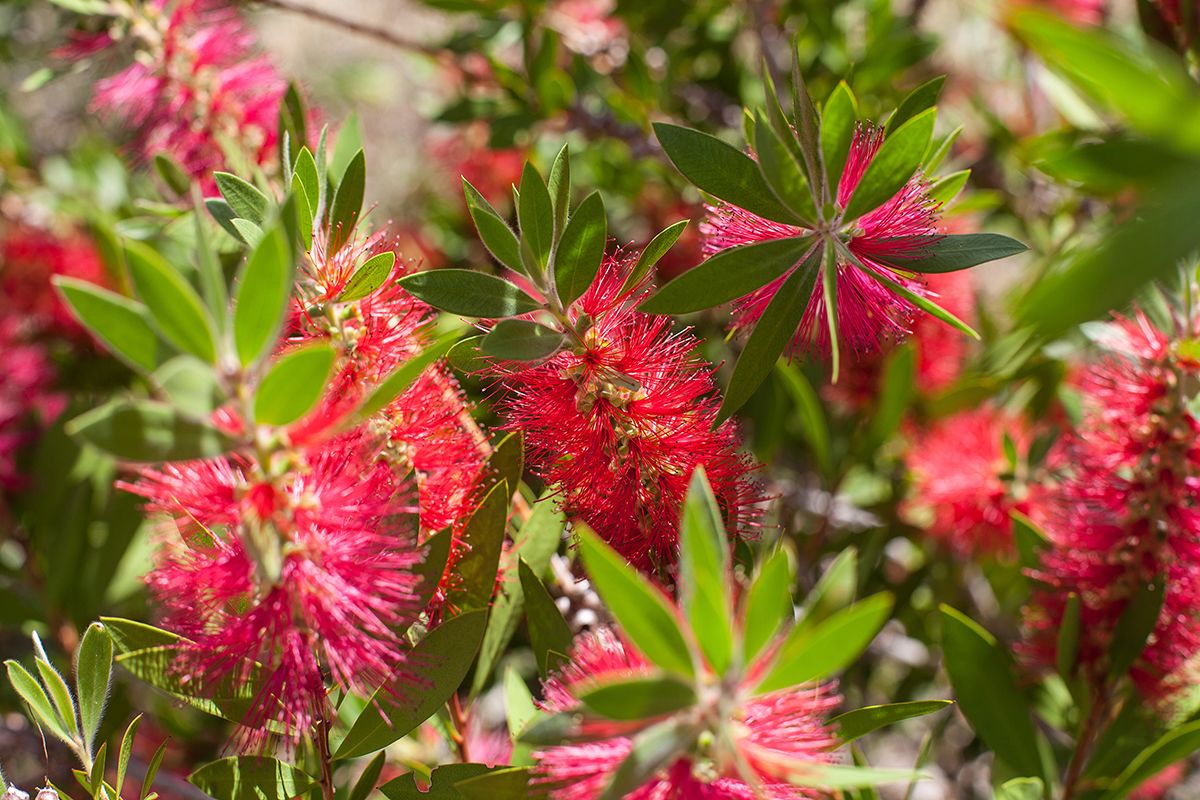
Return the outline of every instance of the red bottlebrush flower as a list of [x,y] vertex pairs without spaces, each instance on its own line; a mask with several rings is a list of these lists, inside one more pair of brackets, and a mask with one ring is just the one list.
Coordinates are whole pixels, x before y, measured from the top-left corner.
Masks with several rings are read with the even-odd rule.
[[244,156],[256,164],[269,164],[277,146],[278,112],[287,85],[267,58],[253,55],[255,39],[232,6],[210,0],[184,0],[176,3],[156,0],[139,7],[144,15],[132,28],[135,35],[142,26],[153,33],[145,35],[146,58],[97,83],[93,101],[94,109],[118,121],[134,134],[139,154],[148,160],[161,151],[170,154],[194,177],[206,179],[228,162],[223,147],[232,142],[240,145]]
[[[791,689],[753,698],[747,685],[732,722],[737,734],[731,743],[740,759],[723,758],[713,764],[691,755],[682,755],[625,797],[640,800],[679,798],[687,800],[750,800],[764,796],[773,800],[794,800],[819,796],[814,792],[779,781],[778,766],[784,763],[828,764],[834,761],[831,752],[838,742],[823,718],[841,702],[834,685],[829,683]],[[600,794],[614,771],[632,748],[627,722],[584,723],[589,742],[551,747],[535,752],[535,783],[548,790],[551,800],[592,800]],[[545,682],[543,709],[554,714],[579,710],[579,694],[605,681],[652,675],[655,669],[632,646],[606,628],[578,636],[573,649],[572,661]],[[736,760],[745,764],[751,776],[738,770]]]
[[696,339],[688,333],[672,333],[670,319],[637,312],[634,307],[645,294],[645,285],[626,291],[621,287],[633,264],[631,259],[607,257],[596,280],[568,313],[577,323],[585,317],[591,321],[584,341],[539,364],[501,362],[486,371],[499,382],[498,411],[509,428],[524,431],[529,467],[556,490],[566,515],[585,522],[631,562],[646,571],[672,566],[676,558],[679,510],[695,467],[703,466],[723,508],[730,531],[737,533],[751,518],[758,491],[748,477],[754,466],[738,452],[739,438],[731,422],[714,428],[718,404],[711,368],[695,355]]
[[405,664],[406,647],[400,631],[418,615],[419,578],[413,568],[419,560],[414,533],[404,520],[410,504],[405,487],[379,455],[379,448],[365,435],[354,432],[299,455],[303,462],[281,479],[259,478],[256,464],[222,459],[174,464],[144,472],[139,480],[126,488],[149,499],[148,509],[169,516],[177,536],[170,536],[147,580],[164,612],[164,623],[193,642],[181,651],[176,668],[183,679],[205,686],[255,687],[257,695],[240,737],[251,748],[264,746],[273,726],[295,742],[326,714],[324,671],[343,689],[368,693],[383,684],[394,685]]
[[21,225],[6,229],[0,241],[0,315],[18,315],[32,335],[51,334],[79,339],[85,338],[84,330],[54,289],[50,279],[57,275],[72,277],[103,286],[108,280],[102,261],[90,241],[75,232],[61,237],[43,229]]
[[924,527],[933,538],[963,557],[1007,555],[1013,550],[1011,512],[1028,510],[1027,503],[1014,496],[1014,487],[1002,477],[1014,469],[1004,451],[1004,436],[1009,435],[1019,452],[1027,451],[1030,437],[1023,418],[993,408],[981,407],[938,420],[927,428],[914,430],[907,460],[912,479],[912,492],[905,504],[905,512],[916,521],[929,517]]
[[1091,681],[1105,681],[1114,631],[1133,595],[1143,587],[1165,582],[1164,599],[1156,627],[1129,673],[1143,695],[1166,712],[1178,688],[1194,683],[1188,664],[1200,650],[1200,623],[1194,611],[1200,602],[1200,512],[1194,500],[1200,481],[1200,423],[1189,409],[1188,394],[1200,365],[1175,356],[1170,338],[1141,314],[1112,324],[1111,354],[1094,364],[1083,377],[1084,417],[1075,435],[1059,443],[1051,457],[1064,474],[1037,509],[1052,543],[1034,576],[1042,585],[1025,612],[1026,654],[1033,664],[1054,667],[1057,636],[1069,593],[1079,595],[1082,625],[1077,662],[1079,671]]
[[40,345],[28,341],[24,335],[20,317],[0,317],[0,345],[5,357],[4,377],[0,382],[0,490],[11,491],[25,486],[25,479],[18,464],[20,450],[36,439],[39,426],[53,420],[62,410],[64,399],[52,391],[55,378],[55,372],[48,356]]
[[[857,220],[857,230],[847,243],[850,250],[861,262],[920,296],[929,296],[923,284],[886,266],[879,258],[908,256],[920,243],[895,241],[900,237],[925,237],[935,234],[938,206],[926,193],[926,184],[915,176],[894,197]],[[843,262],[838,264],[836,321],[842,342],[857,355],[877,352],[885,342],[903,338],[910,333],[917,308],[909,301],[891,291],[854,264]],[[709,256],[735,246],[802,235],[804,229],[764,219],[741,208],[724,203],[709,209],[710,215],[700,228],[705,237],[705,251]],[[855,133],[837,190],[837,202],[844,208],[883,142],[883,129],[860,126]],[[822,287],[818,281],[790,346],[793,354],[812,351],[827,356],[831,348]],[[791,272],[735,302],[733,316],[735,327],[749,327],[756,323]]]

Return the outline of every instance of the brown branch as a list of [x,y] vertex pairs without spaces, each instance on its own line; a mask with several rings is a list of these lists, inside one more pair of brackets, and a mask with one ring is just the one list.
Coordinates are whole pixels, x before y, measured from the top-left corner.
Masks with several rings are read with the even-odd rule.
[[337,27],[347,31],[376,41],[392,47],[416,53],[437,59],[446,57],[447,53],[443,48],[406,39],[390,31],[332,14],[323,10],[290,0],[249,0],[249,4],[255,4],[303,16],[315,21]]

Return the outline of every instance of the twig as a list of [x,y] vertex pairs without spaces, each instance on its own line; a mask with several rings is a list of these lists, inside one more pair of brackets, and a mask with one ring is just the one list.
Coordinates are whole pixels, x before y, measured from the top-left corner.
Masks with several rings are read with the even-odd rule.
[[335,15],[328,12],[289,0],[249,0],[252,3],[304,16],[315,21],[331,25],[399,49],[410,51],[434,58],[444,58],[447,52],[442,48],[403,38],[387,30]]

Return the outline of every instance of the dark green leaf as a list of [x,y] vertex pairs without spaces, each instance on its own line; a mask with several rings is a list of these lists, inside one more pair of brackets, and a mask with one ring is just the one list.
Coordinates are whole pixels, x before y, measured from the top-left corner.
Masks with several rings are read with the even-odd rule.
[[845,220],[853,220],[878,207],[895,195],[909,180],[917,170],[931,140],[937,109],[928,109],[907,121],[885,138],[881,147],[866,169],[847,205],[844,216]]
[[760,113],[755,129],[754,149],[758,158],[758,164],[764,180],[779,202],[793,212],[794,219],[810,227],[816,222],[817,214],[811,188],[801,166],[792,150]]
[[414,606],[420,608],[428,606],[445,573],[453,538],[452,528],[445,528],[428,537],[423,544],[424,556],[421,562],[413,570],[421,579],[417,600]]
[[1045,533],[1030,519],[1025,515],[1019,512],[1012,512],[1011,516],[1013,525],[1014,539],[1017,545],[1021,566],[1027,569],[1035,569],[1041,566],[1041,551],[1049,547],[1050,543]]
[[717,500],[701,465],[693,472],[681,514],[679,588],[680,604],[687,617],[694,635],[709,665],[716,674],[722,675],[731,663],[733,654],[733,623],[730,610],[731,599],[728,587],[732,577],[729,566],[729,543],[726,536],[725,525]]
[[481,775],[455,781],[454,788],[463,800],[525,800],[528,790],[530,767],[514,767],[498,766]]
[[744,405],[774,369],[778,360],[795,336],[812,296],[819,270],[818,266],[821,250],[817,244],[813,244],[808,254],[792,272],[776,292],[755,326],[736,364],[717,417],[718,422],[725,420]]
[[165,152],[159,152],[154,157],[154,166],[157,173],[169,189],[177,195],[186,196],[189,192],[191,181],[190,177],[175,159]]
[[652,662],[669,672],[691,677],[694,671],[691,656],[674,608],[660,590],[627,564],[625,560],[593,532],[581,526],[579,533],[579,547],[588,574],[596,589],[630,641]]
[[391,372],[367,398],[356,413],[356,418],[360,420],[368,419],[383,410],[410,388],[415,381],[434,363],[447,354],[455,344],[459,334],[455,331],[451,331],[438,338],[418,354],[412,357]]
[[321,197],[320,182],[316,162],[310,150],[306,146],[301,148],[295,160],[294,175],[303,188],[311,211],[314,217],[318,216],[320,211],[318,207]]
[[144,372],[155,370],[161,358],[161,348],[158,337],[150,323],[150,316],[145,306],[115,293],[78,279],[64,276],[54,276],[53,282],[78,319],[104,343],[116,355],[131,366]]
[[127,727],[123,737],[118,757],[116,782],[113,786],[116,791],[116,796],[120,798],[132,751],[138,727],[142,717],[139,713],[130,723]]
[[72,419],[65,428],[69,434],[90,443],[122,460],[136,462],[160,462],[212,457],[223,454],[233,447],[233,442],[212,426],[186,417],[167,404],[141,400],[114,400]]
[[235,175],[225,172],[217,171],[212,174],[221,194],[236,216],[261,226],[266,216],[270,203],[267,197],[257,188]]
[[546,185],[541,176],[531,163],[526,162],[521,176],[518,206],[518,217],[522,246],[528,248],[533,263],[526,260],[525,264],[531,274],[539,274],[545,268],[554,245],[554,212],[552,202]]
[[1200,721],[1193,721],[1169,731],[1139,754],[1125,769],[1119,776],[1112,787],[1103,796],[1105,800],[1122,800],[1130,795],[1136,788],[1168,766],[1189,757],[1200,750]]
[[554,210],[554,230],[556,236],[561,236],[567,223],[570,201],[570,163],[569,146],[564,144],[553,162],[547,183]]
[[811,238],[796,237],[766,241],[735,247],[719,252],[673,280],[640,305],[639,310],[654,314],[682,314],[717,306],[748,294],[778,278],[806,258],[813,243]]
[[138,800],[145,800],[152,790],[154,782],[166,753],[169,740],[164,740],[156,750],[147,765],[138,797]]
[[188,781],[217,800],[282,800],[299,797],[316,783],[316,779],[299,769],[273,758],[257,756],[238,756],[219,760],[206,764],[189,775]]
[[338,302],[348,302],[362,299],[383,285],[392,272],[396,259],[396,254],[392,252],[384,252],[371,257],[357,269],[338,298]]
[[[936,303],[921,295],[914,292],[906,286],[888,277],[884,274],[865,265],[856,256],[849,259],[866,272],[869,276],[930,315],[976,339],[980,338],[979,334],[970,326],[954,315]],[[844,253],[849,253],[849,249],[843,249]]]
[[503,481],[507,483],[509,497],[518,492],[524,471],[525,448],[523,432],[518,430],[504,435],[495,445],[485,465],[487,476],[481,483],[488,488]]
[[348,796],[348,800],[367,800],[375,789],[377,785],[388,756],[385,751],[380,751],[370,761],[356,780]]
[[483,196],[464,178],[463,187],[468,209],[481,240],[491,255],[503,265],[517,272],[525,271],[520,255],[520,246],[517,238],[507,223]]
[[9,682],[13,689],[28,706],[36,723],[42,728],[66,743],[71,744],[71,734],[63,727],[46,693],[36,679],[15,660],[4,661]]
[[970,177],[971,169],[964,169],[945,176],[933,182],[926,193],[934,201],[941,204],[943,208],[947,207],[962,191]]
[[880,728],[908,719],[933,713],[953,704],[948,700],[936,700],[932,701],[914,701],[864,707],[836,716],[827,723],[837,729],[840,742],[844,744],[866,735]]
[[464,316],[487,318],[500,318],[518,316],[535,310],[541,307],[539,303],[514,284],[494,276],[462,269],[440,269],[416,273],[399,280],[405,289],[418,298],[439,309]]
[[93,622],[86,630],[77,652],[76,679],[81,728],[86,746],[91,748],[102,719],[111,679],[113,652],[112,640],[102,624]]
[[811,383],[801,370],[794,364],[777,362],[777,372],[793,402],[793,416],[799,425],[801,434],[808,445],[822,473],[828,477],[832,471],[832,461],[829,428],[821,401]]
[[360,149],[350,161],[334,195],[329,218],[329,244],[326,256],[331,257],[338,252],[346,242],[350,240],[360,217],[365,190],[366,171],[364,154]]
[[785,639],[766,676],[755,690],[758,695],[792,687],[805,682],[827,677],[847,667],[857,659],[871,642],[891,613],[894,599],[888,593],[879,593],[833,614],[826,620],[814,626],[797,626]]
[[286,353],[273,364],[257,388],[254,407],[255,421],[261,425],[286,426],[298,420],[315,406],[324,392],[333,368],[336,353],[330,344],[318,343],[297,348]]
[[881,257],[880,261],[903,270],[920,273],[946,273],[960,270],[1025,252],[1028,248],[1019,242],[1006,236],[988,233],[944,235],[914,238],[926,240],[913,247],[907,239],[883,240],[894,242],[898,250],[906,252],[903,257]]
[[603,200],[599,192],[593,192],[580,205],[571,216],[565,227],[555,255],[555,276],[556,286],[561,303],[565,308],[582,296],[594,280],[604,256],[607,237],[607,222]]
[[946,76],[938,76],[918,86],[904,98],[897,110],[888,120],[885,127],[885,135],[889,135],[906,122],[935,105],[942,88],[946,80]]
[[273,225],[250,255],[241,271],[235,298],[233,317],[234,340],[239,360],[245,366],[253,365],[274,349],[292,295],[294,267],[290,248],[281,228]]
[[334,755],[336,760],[354,758],[377,751],[404,737],[430,717],[458,690],[469,670],[485,629],[487,613],[483,608],[469,611],[446,620],[427,634],[414,649],[411,663],[421,665],[420,676],[424,682],[417,691],[401,686],[383,688],[376,692],[352,726]]
[[446,354],[446,359],[450,366],[456,370],[465,374],[472,374],[485,368],[491,362],[482,353],[480,348],[483,338],[482,334],[466,338],[456,343]]
[[241,233],[233,223],[237,217],[233,210],[226,201],[220,198],[207,198],[203,200],[205,207],[216,222],[237,241],[245,243]]
[[552,355],[561,347],[564,339],[563,334],[544,325],[526,320],[506,319],[498,322],[489,333],[484,336],[480,344],[483,353],[503,360],[516,361],[536,361]]
[[1043,771],[1036,732],[1025,698],[1021,695],[1012,671],[1010,658],[991,635],[958,611],[943,605],[942,611],[944,660],[960,708],[980,738],[1002,759],[1022,776],[1041,776]]
[[1081,631],[1080,600],[1078,593],[1072,592],[1068,596],[1063,615],[1056,640],[1056,669],[1063,678],[1069,680],[1077,661],[1080,636]]
[[800,623],[801,627],[812,627],[832,616],[835,612],[847,607],[853,600],[857,592],[858,578],[858,566],[857,549],[850,547],[842,550],[804,599],[802,619]]
[[796,214],[781,205],[764,179],[755,161],[734,147],[710,135],[694,130],[665,123],[654,123],[654,131],[668,156],[679,171],[700,189],[716,197],[767,219],[790,224],[801,223]]
[[675,244],[689,223],[689,220],[680,220],[661,231],[643,248],[634,266],[622,287],[623,292],[630,291],[641,283],[657,263]]
[[[294,164],[302,147],[308,142],[307,124],[308,120],[303,100],[295,83],[290,83],[280,104],[278,133],[281,149],[280,154],[282,162],[289,165]],[[283,147],[283,141],[286,134],[289,146]]]
[[504,481],[491,488],[477,507],[463,531],[462,538],[467,547],[465,555],[457,562],[457,571],[461,580],[450,596],[450,602],[464,609],[485,608],[489,606],[496,588],[500,554],[505,537],[508,512],[513,491]]
[[418,787],[415,778],[416,773],[410,772],[384,784],[379,790],[390,800],[483,800],[524,800],[525,794],[524,783],[527,779],[528,768],[494,767],[473,763],[440,765],[433,770],[427,787]]
[[742,620],[743,661],[751,664],[785,623],[791,624],[794,617],[791,592],[791,587],[794,580],[794,567],[787,551],[781,548],[777,550],[761,566],[746,595]]
[[1161,577],[1154,584],[1139,585],[1123,611],[1114,630],[1109,652],[1110,660],[1110,677],[1117,679],[1123,676],[1142,654],[1148,638],[1154,631],[1160,617],[1165,589],[1166,579]]
[[822,108],[820,137],[823,156],[832,194],[834,188],[838,186],[850,148],[858,117],[857,101],[845,82],[840,82]]
[[196,292],[162,256],[144,244],[137,242],[127,242],[125,248],[126,258],[133,284],[161,332],[175,346],[210,363],[215,363],[217,356],[213,321]]
[[584,690],[578,699],[591,712],[612,720],[632,721],[656,717],[682,710],[695,704],[698,700],[692,687],[675,677],[644,676],[598,682],[596,686]]
[[38,673],[51,699],[58,722],[62,725],[63,729],[69,732],[73,739],[78,733],[78,721],[75,708],[75,704],[65,680],[49,662],[38,656],[35,662]]
[[880,391],[874,412],[866,429],[865,452],[873,452],[890,440],[898,429],[910,405],[914,392],[916,369],[916,359],[913,347],[903,347],[895,350],[887,359],[883,372]]
[[597,800],[619,800],[643,784],[653,775],[690,749],[696,740],[698,732],[695,728],[675,720],[667,720],[643,731],[633,738],[630,752],[615,770]]
[[538,664],[540,674],[544,677],[557,666],[550,653],[569,653],[573,638],[570,628],[540,579],[524,561],[519,560],[519,577],[526,608],[526,618],[532,648]]
[[1043,800],[1046,794],[1043,782],[1038,778],[1026,778],[1009,779],[996,790],[995,800]]

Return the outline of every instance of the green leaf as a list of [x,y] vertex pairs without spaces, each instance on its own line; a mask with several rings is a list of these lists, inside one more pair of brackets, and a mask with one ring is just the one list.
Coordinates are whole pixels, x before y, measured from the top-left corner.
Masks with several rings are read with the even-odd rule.
[[[299,157],[300,152],[308,140],[308,133],[307,129],[308,117],[302,98],[295,83],[290,82],[280,104],[279,114],[278,133],[281,163],[292,166]],[[289,143],[284,147],[285,135]]]
[[430,775],[427,788],[418,787],[415,777],[417,773],[410,772],[384,784],[379,790],[390,800],[525,800],[529,771],[527,767],[489,767],[483,764],[467,763],[454,763],[436,767]]
[[831,764],[822,764],[809,761],[796,760],[791,769],[781,770],[780,777],[796,786],[811,786],[834,790],[859,788],[898,782],[911,782],[923,779],[926,775],[910,770],[876,768]]
[[[840,338],[838,330],[837,297],[839,267],[835,253],[835,248],[827,244],[822,252],[823,262],[821,270],[822,286],[822,300],[826,311],[825,315],[830,346],[831,381],[834,385],[839,381],[840,365]],[[835,310],[831,314],[828,310]]]
[[356,780],[350,792],[347,800],[367,800],[375,789],[387,760],[387,755],[386,751],[380,751],[367,765]]
[[793,416],[800,428],[801,435],[807,443],[822,474],[829,477],[832,472],[832,461],[829,428],[821,401],[811,383],[797,365],[781,362],[776,362],[777,372],[792,400],[793,408]]
[[201,291],[210,312],[213,316],[219,332],[224,332],[228,310],[228,293],[225,274],[210,237],[210,229],[205,217],[199,210],[203,201],[199,185],[192,187],[193,210],[191,214],[193,223],[192,227],[195,238],[195,256]]
[[1042,776],[1043,770],[1038,744],[1039,738],[1033,723],[1027,703],[1018,688],[1007,652],[999,647],[995,639],[973,621],[954,609],[943,605],[942,610],[944,661],[960,708],[980,738],[1002,759],[1022,776]]
[[535,718],[539,712],[533,698],[525,681],[517,671],[511,666],[505,670],[503,681],[505,703],[506,723],[507,729],[511,737],[515,739],[531,720]]
[[103,742],[98,749],[93,760],[89,781],[90,790],[95,800],[105,800],[104,784],[107,750],[107,744]]
[[530,767],[517,767],[497,766],[480,775],[455,781],[454,788],[463,800],[526,800],[530,774]]
[[210,363],[216,363],[217,356],[213,321],[196,292],[164,258],[146,245],[139,242],[127,242],[125,246],[126,259],[134,286],[162,334],[175,346]]
[[448,527],[429,536],[423,543],[424,556],[421,562],[412,569],[421,579],[414,607],[421,608],[427,607],[439,585],[446,570],[453,537],[453,530]]
[[554,210],[546,184],[534,166],[527,162],[524,167],[520,181],[519,200],[517,206],[522,248],[527,248],[532,259],[524,262],[530,274],[539,274],[546,266],[554,245]]
[[814,243],[806,257],[791,273],[775,293],[764,312],[758,320],[736,364],[717,417],[718,423],[729,418],[749,400],[771,372],[795,335],[812,296],[819,270],[820,246]]
[[47,690],[59,723],[74,739],[78,733],[78,721],[75,708],[75,704],[65,680],[50,663],[39,658],[35,660],[36,667],[43,683]]
[[603,681],[581,693],[577,699],[591,712],[612,720],[631,721],[647,719],[669,714],[690,707],[698,701],[692,686],[674,677],[666,676],[640,676],[629,678]]
[[348,302],[362,299],[383,285],[392,272],[396,259],[396,254],[392,252],[383,252],[371,257],[357,269],[338,298],[338,302]]
[[317,404],[325,390],[333,368],[336,353],[331,345],[324,343],[318,343],[297,348],[288,352],[276,361],[263,378],[257,389],[254,407],[255,421],[261,425],[286,426],[300,419]]
[[1021,566],[1027,569],[1035,569],[1041,566],[1041,552],[1050,546],[1050,542],[1046,534],[1027,516],[1019,512],[1013,511],[1011,516],[1015,541],[1018,549],[1019,559]]
[[792,212],[795,219],[810,227],[815,224],[817,213],[808,181],[796,156],[787,144],[759,112],[755,129],[754,149],[758,158],[758,164],[763,178],[779,202]]
[[[328,167],[328,175],[335,184],[343,182],[345,173],[353,159],[359,151],[363,150],[363,144],[360,121],[357,113],[351,113],[344,121],[338,133]],[[322,154],[325,148],[319,145],[318,150]],[[320,138],[325,139],[325,130]]]
[[409,389],[418,378],[432,365],[448,353],[455,344],[459,335],[457,331],[452,331],[442,335],[418,354],[413,356],[391,372],[367,398],[356,413],[356,419],[365,420],[382,411]]
[[291,251],[280,226],[272,226],[249,256],[240,272],[233,314],[233,327],[235,347],[241,364],[248,366],[255,364],[274,349],[292,295],[294,268]]
[[837,611],[847,607],[853,600],[857,591],[858,558],[856,549],[852,547],[843,550],[823,574],[804,600],[802,618],[800,623],[801,627],[812,627],[830,617]]
[[694,674],[692,659],[678,619],[677,612],[660,590],[627,564],[624,558],[586,527],[579,526],[579,547],[587,572],[597,591],[631,643],[652,662],[667,671],[689,677]]
[[748,664],[753,662],[784,624],[792,622],[794,613],[792,604],[791,587],[794,580],[794,566],[787,551],[780,547],[761,566],[746,595],[742,620],[743,661]]
[[487,475],[480,483],[488,489],[502,482],[506,482],[509,497],[518,492],[521,483],[524,470],[525,448],[523,431],[518,430],[504,435],[494,446],[491,454],[487,459],[485,467]]
[[664,123],[653,123],[654,130],[664,150],[677,169],[696,186],[707,193],[766,219],[789,224],[798,224],[802,222],[796,214],[779,203],[755,161],[734,147],[714,137],[696,130]]
[[134,462],[161,462],[213,457],[231,450],[235,443],[209,424],[186,417],[170,405],[153,401],[117,399],[84,413],[67,423],[66,430],[69,435],[81,439],[122,460]]
[[1069,680],[1074,670],[1077,660],[1081,629],[1081,614],[1080,597],[1076,592],[1069,592],[1063,615],[1056,640],[1056,668],[1058,672],[1065,680]]
[[235,213],[228,203],[220,198],[205,198],[203,202],[205,207],[216,222],[228,233],[239,242],[246,243],[241,233],[233,223],[237,218]]
[[236,218],[229,222],[237,232],[237,237],[251,248],[256,247],[261,243],[264,235],[263,229],[257,224],[244,219]]
[[569,146],[564,144],[553,162],[547,182],[548,189],[554,210],[554,226],[555,236],[561,236],[567,223],[570,201],[570,169]]
[[308,251],[312,249],[313,220],[314,216],[312,208],[316,201],[309,198],[298,175],[293,175],[291,185],[291,192],[284,204],[293,208],[295,220],[295,229],[298,235],[303,250]]
[[560,332],[544,325],[526,320],[506,319],[498,322],[489,333],[483,337],[479,347],[483,353],[500,359],[512,361],[537,361],[552,355],[558,351],[564,340],[564,335]]
[[593,192],[580,205],[571,216],[564,229],[555,256],[555,281],[561,303],[565,308],[582,296],[594,280],[604,256],[607,239],[607,222],[603,200],[599,192]]
[[930,147],[923,160],[923,168],[927,174],[933,174],[948,156],[953,145],[964,128],[960,125],[941,139],[935,139],[931,142]]
[[404,737],[435,713],[458,689],[467,675],[483,635],[487,614],[486,609],[475,609],[448,619],[429,632],[414,648],[410,663],[421,666],[420,677],[424,682],[414,696],[405,696],[413,691],[404,687],[385,687],[376,692],[353,724],[334,755],[335,760],[354,758],[377,751]]
[[830,196],[836,195],[836,188],[839,184],[855,131],[858,118],[857,101],[847,84],[841,81],[822,108],[820,123],[820,139],[824,162],[830,185]]
[[699,734],[695,727],[670,719],[644,730],[633,737],[631,750],[613,773],[597,800],[619,800],[643,784],[652,776],[691,748]]
[[77,652],[76,679],[81,728],[85,744],[90,751],[102,719],[111,681],[113,654],[113,643],[104,626],[99,623],[92,623],[85,632]]
[[42,687],[35,678],[16,661],[4,661],[9,682],[12,687],[27,705],[31,712],[35,722],[43,729],[49,732],[67,744],[71,744],[72,740],[71,734],[64,728]]
[[946,76],[938,76],[917,87],[905,97],[896,111],[888,120],[885,127],[885,135],[889,135],[905,123],[919,114],[931,108],[936,104],[942,88],[946,80]]
[[501,264],[517,272],[526,272],[520,256],[520,247],[517,237],[504,219],[480,193],[464,178],[463,187],[468,209],[480,238],[489,253]]
[[833,614],[826,620],[814,626],[797,626],[785,639],[767,674],[755,690],[756,694],[764,694],[826,677],[844,669],[855,661],[868,646],[890,615],[894,601],[890,594],[881,592]]
[[[849,259],[866,272],[869,276],[930,315],[949,325],[978,340],[980,336],[973,328],[945,309],[927,298],[914,292],[902,284],[878,271],[866,266],[856,256]],[[843,249],[844,253],[849,253],[849,249]]]
[[1045,788],[1041,779],[1024,777],[1011,779],[1002,784],[996,791],[995,800],[1042,800],[1045,796]]
[[350,240],[360,217],[364,196],[366,175],[364,154],[360,149],[350,161],[337,187],[332,204],[329,221],[329,246],[327,252],[330,257],[338,252],[346,242]]
[[480,347],[483,339],[482,335],[465,338],[453,345],[446,355],[447,362],[455,370],[468,375],[484,369],[491,361],[482,354]]
[[961,193],[970,177],[971,169],[964,169],[945,176],[933,182],[927,191],[927,195],[933,200],[941,204],[944,209]]
[[51,280],[77,318],[123,361],[142,372],[151,372],[157,367],[162,355],[158,337],[150,323],[150,315],[144,305],[85,281],[65,276],[56,275]]
[[1122,800],[1130,795],[1136,788],[1168,766],[1189,757],[1200,749],[1200,721],[1193,721],[1169,731],[1133,759],[1118,777],[1113,785],[1103,796],[1104,800]]
[[879,261],[903,270],[920,273],[946,273],[960,270],[1025,252],[1028,248],[1020,242],[1003,235],[987,233],[946,235],[913,238],[926,240],[909,250],[909,239],[883,240],[897,243],[897,249],[907,251],[903,257],[881,257]]
[[189,192],[191,184],[191,178],[178,162],[168,154],[163,151],[154,155],[154,166],[156,172],[170,190],[179,196],[186,196]]
[[457,563],[456,569],[461,579],[456,589],[450,594],[449,602],[466,609],[485,608],[489,606],[496,588],[499,560],[505,536],[508,512],[513,490],[503,481],[490,489],[479,504],[464,528],[462,539],[466,546],[466,553]]
[[120,798],[132,751],[138,727],[142,718],[140,713],[128,725],[123,736],[118,758],[116,782],[113,786],[116,791],[116,796]]
[[494,276],[462,269],[441,269],[416,273],[400,279],[402,286],[419,299],[439,309],[464,316],[484,318],[500,318],[518,316],[539,309],[542,305],[514,284]]
[[238,756],[223,759],[206,764],[189,775],[188,781],[217,800],[280,800],[299,797],[316,783],[317,779],[298,768],[269,757],[253,756]]
[[671,281],[639,306],[641,312],[655,314],[683,314],[716,306],[744,296],[768,284],[802,262],[808,255],[813,242],[809,237],[794,237],[766,241],[734,247],[717,253]]
[[864,707],[839,715],[831,719],[828,724],[837,728],[839,741],[843,744],[853,741],[878,729],[904,720],[934,713],[953,704],[950,700],[935,700],[933,701],[912,701]]
[[540,674],[544,677],[558,665],[553,662],[552,653],[568,653],[574,640],[570,628],[540,579],[523,559],[518,561],[519,578],[526,609],[526,619],[532,648],[537,661]]
[[145,800],[150,795],[154,782],[166,753],[169,740],[164,740],[156,750],[147,765],[138,797],[138,800]]
[[321,210],[318,206],[321,196],[320,180],[315,159],[308,147],[304,146],[300,150],[295,160],[294,168],[294,176],[302,186],[311,211],[314,217],[318,217]]
[[733,624],[730,611],[731,601],[728,585],[732,579],[729,564],[729,544],[720,507],[701,465],[693,472],[681,514],[679,587],[680,603],[703,654],[715,674],[723,675],[731,663],[733,654]]
[[238,176],[226,172],[216,171],[213,176],[219,191],[236,216],[260,226],[266,218],[270,203],[267,197],[258,189]]
[[900,191],[917,170],[931,140],[937,109],[928,109],[904,123],[884,139],[883,144],[866,169],[846,207],[844,215],[845,220],[853,220],[877,208]]
[[888,442],[898,429],[911,403],[914,392],[916,368],[915,353],[913,347],[902,347],[897,349],[887,358],[883,372],[880,391],[874,412],[867,427],[864,452],[871,453]]
[[650,271],[675,244],[689,223],[686,219],[672,224],[657,234],[642,250],[633,269],[622,286],[622,293],[630,291],[641,284]]
[[1154,632],[1161,614],[1166,578],[1161,578],[1154,583],[1139,585],[1123,611],[1114,630],[1109,650],[1110,664],[1109,676],[1114,679],[1121,678],[1139,658],[1146,646],[1147,639]]

